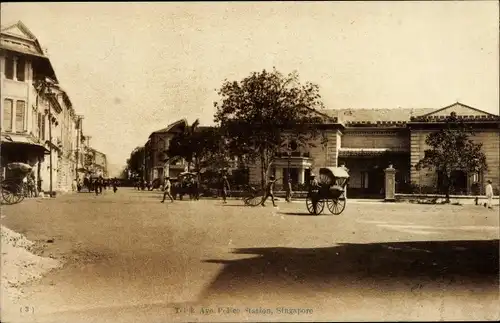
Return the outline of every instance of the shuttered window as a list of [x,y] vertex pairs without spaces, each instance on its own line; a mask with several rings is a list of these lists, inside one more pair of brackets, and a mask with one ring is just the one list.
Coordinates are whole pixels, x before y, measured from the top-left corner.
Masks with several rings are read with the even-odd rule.
[[26,78],[26,61],[23,57],[19,57],[17,60],[16,73],[16,77],[17,81],[19,81],[24,82]]
[[4,102],[3,121],[3,130],[6,131],[12,131],[12,126],[13,126],[12,122],[13,106],[13,100],[9,99],[5,99]]
[[5,78],[13,80],[14,78],[14,57],[12,56],[7,56],[5,60]]
[[25,124],[26,102],[24,101],[16,101],[16,132],[23,132],[27,129],[25,129]]

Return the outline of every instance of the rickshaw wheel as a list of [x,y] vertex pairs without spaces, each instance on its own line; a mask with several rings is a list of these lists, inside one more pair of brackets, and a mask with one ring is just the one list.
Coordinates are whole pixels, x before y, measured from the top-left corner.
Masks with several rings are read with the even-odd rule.
[[2,202],[8,205],[14,204],[15,197],[13,193],[9,188],[2,185],[1,190],[1,192]]
[[2,183],[1,190],[1,192],[2,198],[5,203],[9,205],[15,204],[20,202],[24,199],[24,195],[20,186],[16,184],[12,183]]
[[322,199],[318,199],[316,207],[316,211],[314,208],[314,204],[313,201],[311,197],[307,197],[306,200],[306,205],[307,209],[310,214],[318,215],[322,213],[324,209],[324,202]]
[[262,202],[263,196],[259,195],[255,195],[257,196],[253,196],[245,198],[244,201],[245,205],[253,206],[257,206],[261,204]]
[[341,198],[333,199],[328,199],[327,202],[327,207],[330,212],[335,215],[338,215],[342,213],[345,208],[346,203],[346,199],[343,197],[339,197]]

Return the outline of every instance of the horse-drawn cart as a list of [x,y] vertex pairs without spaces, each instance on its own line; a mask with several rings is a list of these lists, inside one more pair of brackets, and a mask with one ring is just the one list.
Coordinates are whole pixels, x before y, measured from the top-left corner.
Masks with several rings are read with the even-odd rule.
[[318,185],[310,187],[306,199],[306,207],[310,214],[318,215],[323,212],[325,204],[331,213],[337,215],[341,214],[345,208],[346,202],[346,198],[345,189],[349,179],[349,175],[345,169],[340,167],[326,167],[321,169],[320,167]]

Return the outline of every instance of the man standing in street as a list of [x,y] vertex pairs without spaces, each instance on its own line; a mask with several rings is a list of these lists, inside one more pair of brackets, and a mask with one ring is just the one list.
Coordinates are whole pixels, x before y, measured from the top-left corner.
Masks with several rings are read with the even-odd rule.
[[492,208],[493,190],[492,185],[492,181],[490,180],[488,180],[485,189],[485,194],[487,198],[487,203],[485,204],[485,208],[486,206],[491,209]]
[[290,203],[291,202],[292,194],[292,183],[291,178],[288,178],[288,179],[286,183],[285,189],[286,193],[286,201]]
[[226,204],[227,204],[226,198],[227,198],[228,193],[230,190],[230,186],[226,176],[225,174],[222,178],[222,184],[221,184],[223,203]]
[[117,180],[116,178],[112,180],[112,182],[113,192],[116,193],[117,191],[117,187],[118,185]]
[[168,176],[167,178],[166,176],[164,186],[164,191],[163,198],[161,202],[162,203],[164,203],[166,197],[168,196],[171,201],[171,203],[173,203],[173,199],[171,195],[171,183]]
[[99,182],[99,178],[95,178],[93,182],[93,188],[97,197],[98,193],[99,195],[99,186],[100,188]]
[[104,180],[102,176],[99,176],[98,181],[99,190],[99,194],[101,194],[102,196],[103,188],[104,184],[105,186]]
[[263,206],[265,206],[265,202],[269,196],[270,196],[274,207],[277,207],[275,203],[273,191],[274,191],[274,187],[276,180],[274,176],[271,176],[269,181],[266,187],[266,194],[261,204]]

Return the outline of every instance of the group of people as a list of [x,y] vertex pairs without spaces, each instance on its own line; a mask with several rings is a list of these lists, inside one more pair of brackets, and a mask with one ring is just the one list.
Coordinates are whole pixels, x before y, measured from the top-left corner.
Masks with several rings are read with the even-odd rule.
[[182,195],[187,194],[189,195],[190,200],[199,200],[200,195],[200,191],[199,182],[192,177],[190,178],[186,178],[179,182],[174,185],[172,183],[170,180],[170,177],[165,177],[163,188],[164,193],[163,198],[161,202],[163,203],[167,197],[173,202],[174,200],[174,196],[178,194],[180,195],[180,199],[182,199]]
[[[274,176],[270,176],[269,180],[266,186],[264,198],[262,200],[261,205],[264,206],[268,198],[271,198],[274,207],[276,207],[274,192],[275,185],[277,180]],[[223,175],[221,180],[220,187],[223,203],[226,204],[229,196],[230,186],[227,176]],[[163,204],[167,196],[172,203],[174,200],[171,191],[172,185],[169,177],[165,177],[163,198],[161,202]],[[484,204],[485,207],[492,208],[492,201],[493,195],[492,180],[487,180],[486,191],[487,203]],[[287,202],[291,202],[292,194],[292,182],[290,178],[286,181],[285,190],[285,199]],[[311,173],[310,177],[309,188],[310,192],[319,190],[320,186],[319,182],[317,180],[315,175]],[[198,199],[200,195],[194,193],[190,195],[191,199]]]
[[95,192],[96,196],[102,194],[103,190],[107,190],[111,186],[115,194],[118,189],[118,179],[105,179],[101,176],[93,178],[88,176],[84,176],[83,183],[79,177],[76,181],[76,187],[78,192],[82,191],[83,187],[87,188],[88,192]]
[[[265,206],[265,202],[270,197],[274,207],[276,207],[274,195],[274,190],[277,179],[273,176],[270,176],[268,183],[267,183],[264,197],[261,203],[262,206]],[[291,178],[288,178],[285,184],[285,198],[286,202],[291,202],[292,197],[293,193],[292,188],[292,182]],[[310,176],[309,190],[319,189],[319,184],[314,174],[311,173]]]

